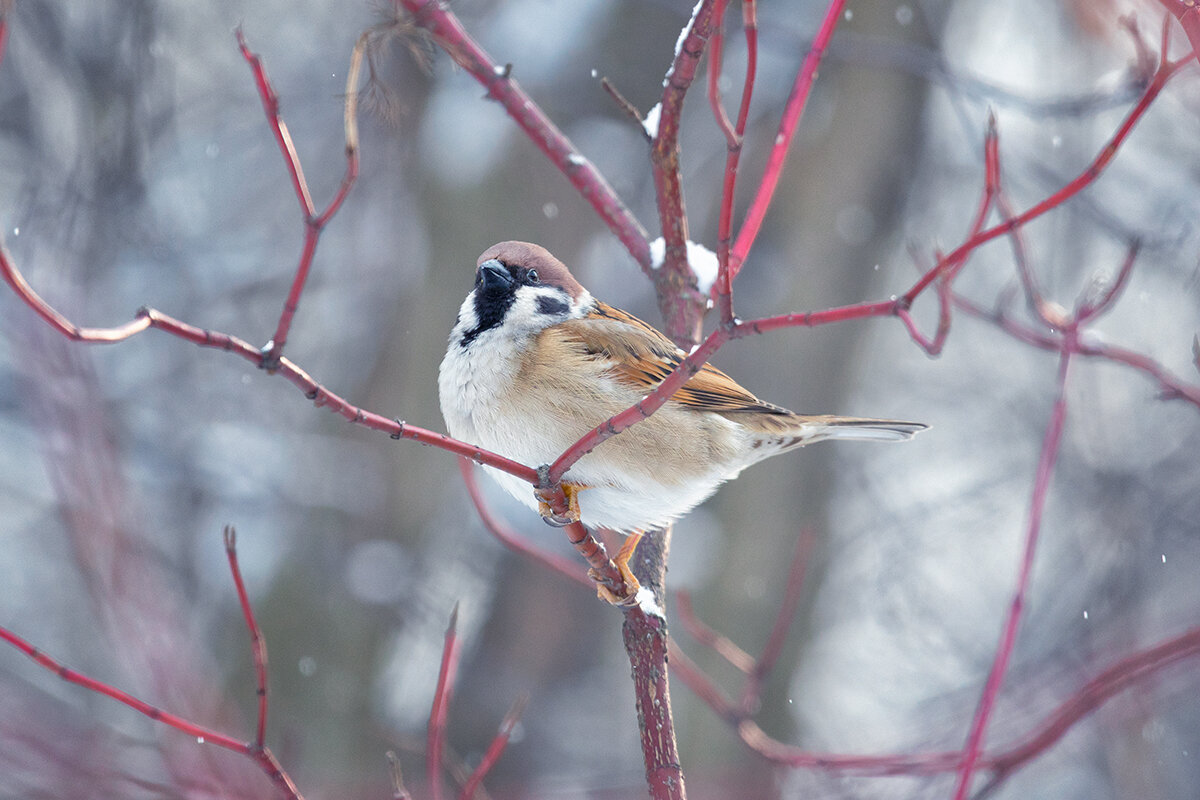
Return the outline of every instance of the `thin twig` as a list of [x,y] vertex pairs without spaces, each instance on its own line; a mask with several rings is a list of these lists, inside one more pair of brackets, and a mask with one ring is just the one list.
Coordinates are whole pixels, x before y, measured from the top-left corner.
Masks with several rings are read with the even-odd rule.
[[442,657],[428,725],[426,762],[427,780],[430,786],[433,800],[443,800],[442,762],[449,705],[453,690],[454,679],[457,671],[460,649],[460,642],[457,635],[457,626],[459,607],[456,602],[445,633]]
[[1015,646],[1017,632],[1022,618],[1041,528],[1042,518],[1051,478],[1061,442],[1067,411],[1066,388],[1071,352],[1065,349],[1061,354],[1056,386],[1057,394],[1052,409],[1035,475],[1024,550],[1008,613],[987,680],[963,752],[963,760],[958,772],[955,800],[965,800],[970,787],[972,778],[982,752],[985,733],[1001,687]]
[[729,260],[730,280],[736,277],[756,239],[778,184],[789,149],[805,107],[821,61],[837,26],[843,15],[845,0],[832,0],[827,8],[817,34],[800,68],[784,110],[774,142],[759,186],[731,250]]
[[696,76],[699,62],[709,38],[720,22],[715,13],[718,0],[701,0],[695,7],[692,16],[680,35],[679,45],[664,81],[657,132],[653,139],[651,161],[659,218],[664,244],[664,257],[653,276],[660,309],[663,313],[666,335],[681,346],[690,346],[698,340],[708,299],[697,287],[697,278],[687,258],[688,224],[680,166],[679,132],[684,99]]
[[493,512],[483,496],[472,463],[469,459],[460,457],[459,462],[460,473],[469,495],[485,527],[506,547],[515,552],[531,558],[551,570],[577,583],[591,587],[592,582],[575,562],[558,554],[538,547],[519,535]]
[[472,800],[483,780],[498,761],[507,746],[515,728],[529,699],[528,693],[521,693],[514,701],[501,723],[497,733],[490,743],[479,763],[467,779],[459,796],[459,800]]
[[247,629],[251,638],[252,655],[256,676],[256,693],[258,700],[257,722],[255,744],[260,749],[264,747],[268,707],[268,691],[267,652],[266,643],[256,619],[245,587],[236,552],[236,532],[233,526],[226,525],[223,532],[228,561]]
[[715,630],[696,615],[690,592],[680,589],[676,594],[676,612],[685,629],[693,639],[717,653],[736,669],[746,674],[752,673],[756,659],[726,636]]
[[803,528],[797,538],[786,581],[784,595],[767,640],[746,681],[741,696],[741,707],[748,714],[754,713],[759,705],[764,682],[774,669],[799,609],[809,558],[815,543],[816,535],[812,528]]
[[340,208],[357,178],[359,165],[357,123],[356,119],[357,93],[363,50],[366,46],[368,34],[361,35],[353,51],[348,77],[344,114],[346,169],[341,184],[327,208],[320,215],[316,212],[291,135],[281,115],[279,98],[270,81],[260,57],[249,49],[242,28],[237,27],[236,36],[240,51],[252,70],[267,118],[286,163],[304,217],[305,233],[301,256],[273,336],[265,347],[262,368],[270,371],[276,368],[282,353],[309,274],[321,233],[326,224]]
[[578,152],[574,145],[554,124],[504,67],[491,58],[465,30],[458,19],[441,0],[393,0],[394,4],[408,13],[414,24],[426,30],[451,58],[487,89],[489,97],[497,101],[530,139],[564,175],[618,238],[649,277],[653,278],[647,234],[645,230],[596,167]]

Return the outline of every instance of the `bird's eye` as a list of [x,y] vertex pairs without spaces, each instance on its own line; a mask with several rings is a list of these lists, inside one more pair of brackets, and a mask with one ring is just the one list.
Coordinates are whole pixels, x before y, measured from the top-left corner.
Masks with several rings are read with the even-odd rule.
[[535,269],[530,269],[526,275],[526,279],[527,283],[532,284],[538,284],[540,281],[539,275]]

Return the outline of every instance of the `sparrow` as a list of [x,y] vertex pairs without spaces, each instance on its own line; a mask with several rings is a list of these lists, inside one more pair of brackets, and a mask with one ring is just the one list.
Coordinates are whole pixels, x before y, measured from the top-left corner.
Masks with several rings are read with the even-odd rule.
[[[490,247],[477,260],[474,286],[461,305],[439,371],[439,397],[444,420],[451,436],[533,467],[549,463],[590,430],[641,400],[687,356],[653,326],[592,296],[556,257],[539,245],[509,240]],[[619,598],[598,581],[598,593],[610,602],[628,604],[638,588],[628,565],[643,531],[668,525],[712,495],[720,484],[737,476],[746,467],[783,452],[826,439],[905,441],[928,426],[919,423],[827,415],[802,415],[759,399],[721,371],[707,363],[653,415],[598,446],[572,466],[561,483],[571,505],[568,520],[557,519],[528,483],[492,467],[486,470],[506,491],[556,525],[574,521],[628,535],[615,560],[630,593]]]

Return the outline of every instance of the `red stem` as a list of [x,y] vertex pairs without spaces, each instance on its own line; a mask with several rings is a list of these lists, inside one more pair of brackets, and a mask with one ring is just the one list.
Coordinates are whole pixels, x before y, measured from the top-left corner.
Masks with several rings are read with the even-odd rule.
[[296,195],[304,214],[305,236],[300,259],[275,332],[265,349],[267,356],[263,366],[269,370],[274,369],[282,353],[309,274],[321,233],[325,225],[342,205],[358,175],[358,158],[356,126],[353,119],[354,93],[360,60],[360,49],[356,47],[354,60],[348,80],[346,125],[347,137],[346,150],[347,166],[341,185],[327,208],[319,216],[316,212],[291,135],[280,113],[279,99],[267,75],[261,58],[248,48],[242,29],[236,29],[237,42],[243,57],[251,68],[266,115],[288,169]]
[[809,559],[815,540],[815,532],[810,528],[804,528],[797,539],[786,582],[784,596],[765,645],[746,681],[741,695],[740,704],[745,713],[752,714],[759,704],[764,681],[771,673],[779,657],[788,634],[793,624],[801,602],[804,579]]
[[1166,667],[1177,662],[1200,654],[1200,628],[1194,628],[1178,636],[1125,658],[1087,682],[1018,743],[999,754],[986,759],[989,767],[1005,773],[1046,751],[1060,739],[1082,718],[1093,712],[1113,696]]
[[664,331],[674,342],[691,344],[698,338],[708,298],[696,289],[696,277],[687,259],[688,224],[682,186],[678,138],[684,99],[694,79],[709,37],[720,24],[720,18],[714,11],[718,0],[701,0],[689,22],[664,82],[658,129],[653,141],[651,159],[659,218],[664,240],[664,258],[653,277],[666,327]]
[[265,639],[257,622],[246,590],[236,554],[236,530],[231,526],[225,526],[224,531],[224,540],[231,573],[247,628],[251,638],[252,654],[256,676],[256,692],[258,699],[257,725],[254,745],[260,749],[264,747],[268,707],[268,695],[267,652]]
[[[1120,346],[1090,341],[1085,332],[1080,332],[1073,345],[1073,354],[1084,357],[1105,359],[1128,366],[1144,373],[1157,381],[1166,397],[1182,399],[1200,408],[1200,387],[1189,385],[1168,371],[1152,358]],[[1023,342],[1050,351],[1061,352],[1067,346],[1061,335],[1046,333],[1019,322],[998,312],[989,310],[956,293],[952,298],[956,307],[973,316],[990,321],[1006,333]]]
[[973,721],[963,753],[954,800],[965,800],[982,751],[986,728],[1001,688],[1014,647],[1032,571],[1049,484],[1060,446],[1066,415],[1066,384],[1071,356],[1070,350],[1064,350],[1061,355],[1057,381],[1057,394],[1052,410],[1037,468],[1023,555],[1008,614],[988,678]]
[[252,70],[263,107],[278,145],[284,156],[294,190],[306,215],[310,217],[314,215],[315,211],[302,169],[287,124],[281,119],[279,99],[268,78],[260,57],[249,49],[240,25],[235,33],[240,52]]
[[[695,613],[690,593],[685,590],[679,590],[676,594],[676,612],[686,631],[699,643],[712,649],[732,666],[745,674],[752,672],[755,667],[755,659],[738,645],[700,619]],[[673,666],[675,655],[671,655]]]
[[[972,251],[968,251],[951,268],[946,259],[939,253],[936,262],[947,267],[937,285],[937,294],[939,311],[937,327],[933,339],[927,338],[920,332],[912,318],[908,308],[902,303],[898,304],[895,313],[904,325],[914,342],[932,356],[940,355],[950,330],[952,299],[952,280],[962,268]],[[984,190],[978,206],[974,220],[967,235],[968,240],[977,235],[982,228],[995,202],[1000,200],[1000,175],[998,151],[998,137],[995,115],[989,113],[984,143],[985,177]]]
[[467,779],[459,796],[459,800],[472,800],[483,780],[498,761],[507,745],[529,698],[528,694],[521,694],[516,699],[503,719],[496,735],[490,743],[479,763]]
[[554,124],[503,67],[498,66],[464,29],[458,19],[441,0],[392,0],[396,5],[407,11],[416,25],[428,31],[451,58],[487,89],[488,96],[499,102],[528,137],[567,178],[619,239],[649,277],[653,278],[646,232],[596,167],[580,155],[573,144]]
[[566,450],[551,466],[549,473],[550,484],[557,484],[574,463],[607,439],[618,434],[654,413],[693,376],[721,345],[730,338],[731,327],[723,326],[713,331],[705,341],[681,362],[679,366],[648,395],[636,404],[599,425]]
[[[151,308],[141,308],[134,320],[112,328],[81,328],[52,308],[32,289],[15,266],[6,248],[0,242],[0,274],[24,302],[53,327],[69,339],[94,343],[112,343],[121,341],[150,328],[155,328],[199,346],[232,352],[258,367],[264,366],[267,354],[235,336],[196,327]],[[353,423],[384,432],[396,439],[409,439],[445,450],[512,474],[536,486],[540,480],[535,469],[462,441],[361,409],[317,383],[306,372],[286,358],[281,358],[273,371],[297,387],[318,407],[326,407]]]
[[0,10],[0,63],[2,63],[6,51],[8,38],[8,31],[7,8]]
[[758,234],[781,176],[788,151],[804,109],[820,63],[830,40],[842,15],[846,0],[832,0],[827,9],[821,25],[809,51],[803,61],[787,103],[758,189],[730,254],[730,281],[739,272]]
[[246,757],[253,761],[289,799],[304,800],[292,780],[282,769],[270,750],[253,743],[246,743],[152,705],[126,692],[67,667],[6,628],[0,626],[0,638],[22,652],[42,667],[64,680],[117,701],[152,720],[163,723],[195,739],[200,744],[212,744]]
[[719,211],[717,252],[718,260],[718,275],[713,290],[717,301],[722,322],[729,323],[735,319],[732,297],[732,276],[729,265],[735,192],[740,158],[756,74],[757,54],[757,33],[756,0],[742,0],[743,25],[747,48],[747,62],[737,121],[732,129],[721,105],[718,85],[720,66],[718,48],[714,45],[710,71],[709,93],[719,125],[725,133],[727,142],[727,155],[722,184],[721,202]]
[[480,490],[475,471],[470,460],[460,456],[459,463],[460,472],[469,495],[485,527],[506,547],[515,552],[533,559],[549,569],[577,583],[587,586],[593,586],[592,582],[573,560],[535,546],[521,536],[494,514],[486,502]]
[[968,254],[985,243],[1029,222],[1061,204],[1081,191],[1097,179],[1115,156],[1124,141],[1169,80],[1187,63],[1187,59],[1174,62],[1164,61],[1159,68],[1136,105],[1126,117],[1114,135],[1099,152],[1095,158],[1078,176],[1054,193],[1020,214],[970,237],[918,280],[902,298],[910,304],[928,285],[945,272],[955,270]]
[[426,760],[427,779],[429,783],[433,800],[442,800],[443,795],[442,772],[441,768],[447,718],[460,651],[460,643],[457,636],[458,604],[453,609],[445,635],[442,658],[429,720]]

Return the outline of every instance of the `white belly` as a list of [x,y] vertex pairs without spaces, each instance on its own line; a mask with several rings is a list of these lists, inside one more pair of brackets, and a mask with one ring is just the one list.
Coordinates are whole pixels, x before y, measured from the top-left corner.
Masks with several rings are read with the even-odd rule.
[[[489,342],[487,348],[451,346],[441,366],[438,383],[442,410],[450,435],[532,467],[553,462],[563,451],[608,415],[591,420],[575,410],[532,397],[528,389],[516,385],[518,350]],[[574,465],[564,480],[586,488],[578,494],[583,523],[622,532],[664,526],[710,496],[721,482],[735,476],[740,469],[701,473],[693,466],[685,480],[667,481],[661,478],[668,471],[653,459],[642,458],[635,464],[620,459],[616,441],[612,439]],[[487,472],[509,493],[536,512],[538,506],[531,484],[490,467]],[[644,434],[667,423],[666,409],[642,424]],[[638,426],[620,436],[637,436]],[[489,353],[486,359],[477,355],[481,350]],[[663,453],[663,462],[670,460],[670,454]],[[476,342],[491,334],[485,331]]]

